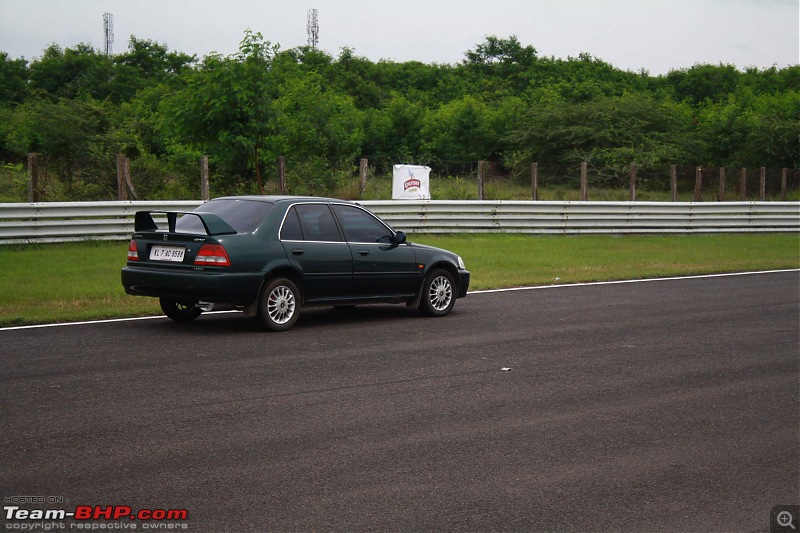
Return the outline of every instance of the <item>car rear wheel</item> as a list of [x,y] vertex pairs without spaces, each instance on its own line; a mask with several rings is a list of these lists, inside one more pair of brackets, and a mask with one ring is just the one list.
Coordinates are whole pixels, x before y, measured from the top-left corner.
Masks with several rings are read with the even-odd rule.
[[449,271],[442,269],[434,269],[427,277],[423,285],[422,296],[419,306],[419,310],[424,314],[430,316],[438,317],[447,315],[452,309],[455,303],[455,285],[453,276]]
[[161,297],[159,300],[161,308],[165,315],[174,321],[179,322],[186,322],[194,320],[199,317],[202,311],[194,302],[181,301],[170,298]]
[[296,286],[291,280],[284,278],[275,278],[263,287],[260,298],[258,316],[264,326],[271,331],[285,331],[291,328],[297,320],[300,312],[300,293]]

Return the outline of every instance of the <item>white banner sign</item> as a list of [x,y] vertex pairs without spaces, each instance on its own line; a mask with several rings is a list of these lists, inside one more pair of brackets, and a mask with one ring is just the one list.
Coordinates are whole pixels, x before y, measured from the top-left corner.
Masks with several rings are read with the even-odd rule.
[[418,200],[423,199],[427,200],[431,199],[430,193],[429,180],[431,168],[426,166],[404,165],[400,164],[393,167],[393,180],[392,199],[399,199]]

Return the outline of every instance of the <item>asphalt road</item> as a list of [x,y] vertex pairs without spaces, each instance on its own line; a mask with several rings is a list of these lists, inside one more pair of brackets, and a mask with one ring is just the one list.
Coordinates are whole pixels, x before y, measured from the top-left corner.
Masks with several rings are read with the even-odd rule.
[[23,508],[66,508],[77,505],[125,505],[135,509],[188,509],[190,531],[429,531],[543,530],[706,531],[768,531],[771,507],[800,501],[800,272],[471,294],[445,319],[426,319],[401,306],[375,306],[346,311],[323,309],[307,312],[290,332],[270,335],[239,313],[205,316],[186,326],[163,319],[0,332],[0,492],[5,497],[27,495],[65,497],[65,504],[19,505]]

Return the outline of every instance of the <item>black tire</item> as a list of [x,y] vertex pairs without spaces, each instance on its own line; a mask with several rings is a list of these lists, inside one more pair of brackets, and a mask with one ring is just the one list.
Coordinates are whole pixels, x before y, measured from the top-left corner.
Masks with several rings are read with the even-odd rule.
[[201,315],[202,311],[194,302],[181,301],[175,299],[162,297],[159,300],[161,308],[165,315],[174,321],[179,322],[186,322],[193,321]]
[[286,331],[290,329],[298,319],[300,312],[301,295],[296,285],[290,280],[286,278],[275,278],[265,285],[262,290],[259,299],[258,318],[266,329],[277,332]]
[[456,295],[456,288],[453,275],[448,271],[444,269],[434,269],[428,274],[423,285],[420,303],[418,308],[421,313],[428,316],[439,317],[449,314],[455,305]]

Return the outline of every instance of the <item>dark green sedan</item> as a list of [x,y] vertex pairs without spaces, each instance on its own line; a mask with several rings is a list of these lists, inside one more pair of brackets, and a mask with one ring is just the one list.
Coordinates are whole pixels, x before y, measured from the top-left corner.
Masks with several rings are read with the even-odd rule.
[[470,276],[461,258],[452,252],[409,242],[403,232],[395,230],[359,204],[329,198],[273,196],[218,197],[190,212],[141,211],[136,213],[134,234],[129,246],[126,266],[121,273],[122,283],[127,294],[159,298],[164,314],[176,321],[192,321],[204,311],[237,309],[258,318],[268,330],[285,331],[295,325],[302,307],[312,305],[349,306],[370,303],[401,303],[418,308],[426,316],[444,316],[451,312],[457,298],[466,297]]

